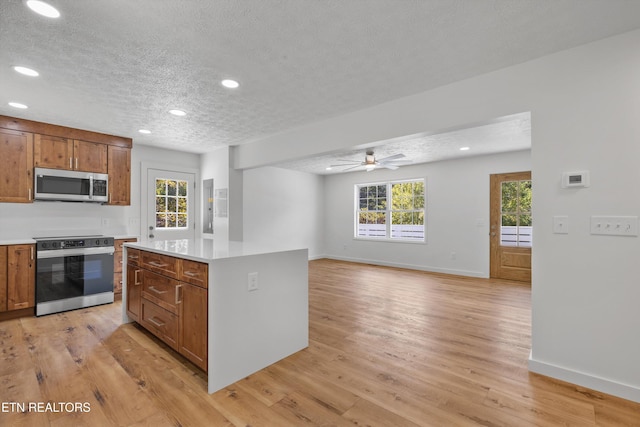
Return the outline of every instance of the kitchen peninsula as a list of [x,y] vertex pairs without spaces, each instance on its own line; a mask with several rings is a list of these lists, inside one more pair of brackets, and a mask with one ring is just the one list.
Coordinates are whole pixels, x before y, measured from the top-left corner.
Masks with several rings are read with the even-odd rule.
[[125,243],[124,250],[123,322],[136,321],[196,365],[208,373],[208,392],[212,393],[308,346],[308,250],[258,246],[240,242],[209,239],[191,239]]

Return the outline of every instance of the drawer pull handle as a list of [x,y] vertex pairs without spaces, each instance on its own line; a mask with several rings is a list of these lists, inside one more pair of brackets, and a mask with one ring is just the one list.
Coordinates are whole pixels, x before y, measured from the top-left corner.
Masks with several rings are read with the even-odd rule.
[[150,290],[158,294],[164,294],[168,292],[167,290],[163,291],[159,290],[153,286],[149,286],[149,290]]
[[197,272],[187,271],[183,271],[184,275],[191,277],[195,277],[199,275],[198,274]]
[[182,301],[182,295],[181,289],[182,291],[182,285],[178,285],[175,289],[175,304],[180,304]]
[[162,327],[166,324],[163,322],[159,322],[155,320],[155,317],[153,317],[148,319],[149,322],[157,326],[158,327]]
[[134,285],[138,286],[140,283],[138,277],[139,272],[140,274],[140,270],[135,270],[134,273]]
[[149,261],[149,263],[150,265],[155,267],[162,268],[168,266],[168,264],[164,263],[157,262],[153,261]]

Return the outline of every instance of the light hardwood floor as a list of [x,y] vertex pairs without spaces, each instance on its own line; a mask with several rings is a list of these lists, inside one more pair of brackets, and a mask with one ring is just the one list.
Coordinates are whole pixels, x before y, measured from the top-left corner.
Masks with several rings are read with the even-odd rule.
[[[326,260],[310,261],[310,347],[215,393],[207,395],[205,374],[137,326],[120,324],[120,303],[35,318],[8,320],[0,323],[1,362],[0,367],[0,426],[333,426],[556,426],[640,426],[640,404],[529,373],[526,364],[530,349],[530,287],[519,283],[458,277]],[[89,402],[90,412],[21,412],[9,403],[53,403],[52,410],[61,410],[61,403]]]

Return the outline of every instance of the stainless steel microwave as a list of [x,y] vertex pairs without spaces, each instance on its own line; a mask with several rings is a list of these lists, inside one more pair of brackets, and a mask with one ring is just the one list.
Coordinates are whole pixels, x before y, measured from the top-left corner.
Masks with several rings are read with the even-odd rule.
[[108,202],[108,175],[99,173],[61,170],[42,168],[34,168],[34,200],[91,202],[104,203]]

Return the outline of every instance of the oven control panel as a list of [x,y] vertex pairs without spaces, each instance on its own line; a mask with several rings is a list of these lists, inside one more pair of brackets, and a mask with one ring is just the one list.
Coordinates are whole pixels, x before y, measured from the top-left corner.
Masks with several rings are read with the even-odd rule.
[[54,250],[67,249],[82,248],[105,247],[110,247],[114,246],[114,237],[94,236],[87,236],[89,237],[75,238],[62,238],[40,239],[36,239],[37,243],[36,248],[38,250]]

